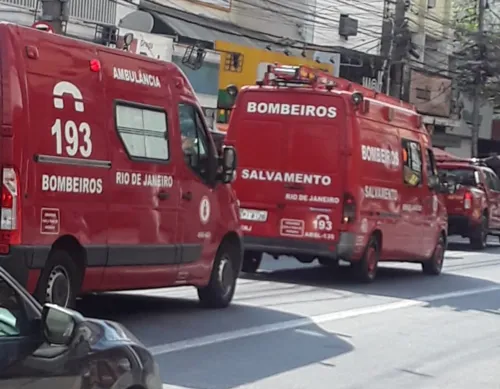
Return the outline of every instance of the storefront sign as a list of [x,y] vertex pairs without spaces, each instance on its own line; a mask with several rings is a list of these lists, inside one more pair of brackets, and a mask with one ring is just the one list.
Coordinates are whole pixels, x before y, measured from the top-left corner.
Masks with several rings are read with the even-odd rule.
[[[317,69],[321,69],[333,75],[334,66],[330,63],[320,63],[308,58],[289,56],[285,55],[283,52],[254,48],[221,41],[216,41],[215,48],[221,52],[219,80],[218,108],[223,109],[229,109],[232,107],[234,98],[227,93],[226,88],[229,85],[234,85],[239,89],[246,85],[254,85],[258,79],[261,79],[266,69],[268,64],[278,63],[291,66],[306,65]],[[226,63],[231,63],[233,59],[230,53],[239,53],[237,68],[233,66],[228,67]],[[225,119],[219,118],[219,122],[227,120],[228,114]]]
[[129,51],[149,57],[169,62],[172,61],[173,45],[173,39],[165,36],[137,31],[124,28],[120,28],[119,32],[120,35],[117,46],[119,48],[123,48],[123,37],[130,32],[134,38],[130,46]]
[[384,59],[379,56],[371,55],[357,52],[353,52],[352,54],[343,53],[341,57],[340,76],[341,77],[353,82],[357,83],[381,93],[386,92],[384,73],[383,69],[384,63]]

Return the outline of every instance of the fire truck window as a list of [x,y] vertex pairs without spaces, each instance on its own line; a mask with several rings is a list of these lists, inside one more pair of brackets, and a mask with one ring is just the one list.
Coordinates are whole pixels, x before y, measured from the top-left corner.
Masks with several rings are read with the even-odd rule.
[[167,135],[167,118],[165,112],[157,110],[136,107],[118,104],[116,107],[116,124],[118,132],[122,140],[129,155],[137,158],[159,160],[165,161],[169,160],[169,151]]
[[416,187],[420,185],[422,180],[422,157],[421,148],[419,143],[404,139],[402,142],[403,152],[405,157],[403,160],[403,175],[405,184],[409,186]]
[[182,148],[185,156],[186,163],[198,174],[203,178],[208,178],[209,170],[209,161],[210,155],[208,146],[209,144],[206,130],[197,108],[189,104],[179,104],[179,115],[182,144]]

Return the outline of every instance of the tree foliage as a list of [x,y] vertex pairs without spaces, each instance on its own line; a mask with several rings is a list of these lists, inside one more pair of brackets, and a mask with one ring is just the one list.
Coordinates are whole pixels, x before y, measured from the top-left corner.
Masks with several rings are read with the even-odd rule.
[[455,53],[453,54],[455,72],[454,76],[459,90],[468,94],[472,92],[476,84],[481,85],[480,94],[484,99],[492,100],[495,106],[500,106],[500,29],[499,31],[500,21],[493,10],[486,9],[484,15],[484,33],[479,33],[479,0],[472,1],[468,0],[459,0],[454,2],[453,19]]

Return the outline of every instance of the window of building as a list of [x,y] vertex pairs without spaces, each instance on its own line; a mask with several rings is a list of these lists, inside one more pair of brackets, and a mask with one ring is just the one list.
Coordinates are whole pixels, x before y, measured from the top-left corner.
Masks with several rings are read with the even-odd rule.
[[169,161],[169,149],[167,127],[167,117],[164,111],[121,104],[116,104],[116,127],[126,149],[130,157],[135,158],[160,160],[165,161]]

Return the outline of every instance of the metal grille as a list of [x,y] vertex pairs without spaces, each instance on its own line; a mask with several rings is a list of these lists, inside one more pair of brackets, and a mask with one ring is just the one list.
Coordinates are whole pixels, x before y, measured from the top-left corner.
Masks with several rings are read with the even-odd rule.
[[3,4],[14,5],[30,9],[35,9],[37,5],[37,0],[0,0],[0,4]]
[[[70,0],[70,13],[71,17],[90,22],[114,25],[116,22],[116,18],[117,0]],[[37,0],[0,0],[0,4],[5,4],[14,5],[29,9],[35,9],[37,6]],[[38,9],[41,10],[41,1]]]
[[116,22],[116,18],[117,0],[71,0],[70,9],[70,15],[75,18],[91,22],[98,23],[109,24],[114,25]]

